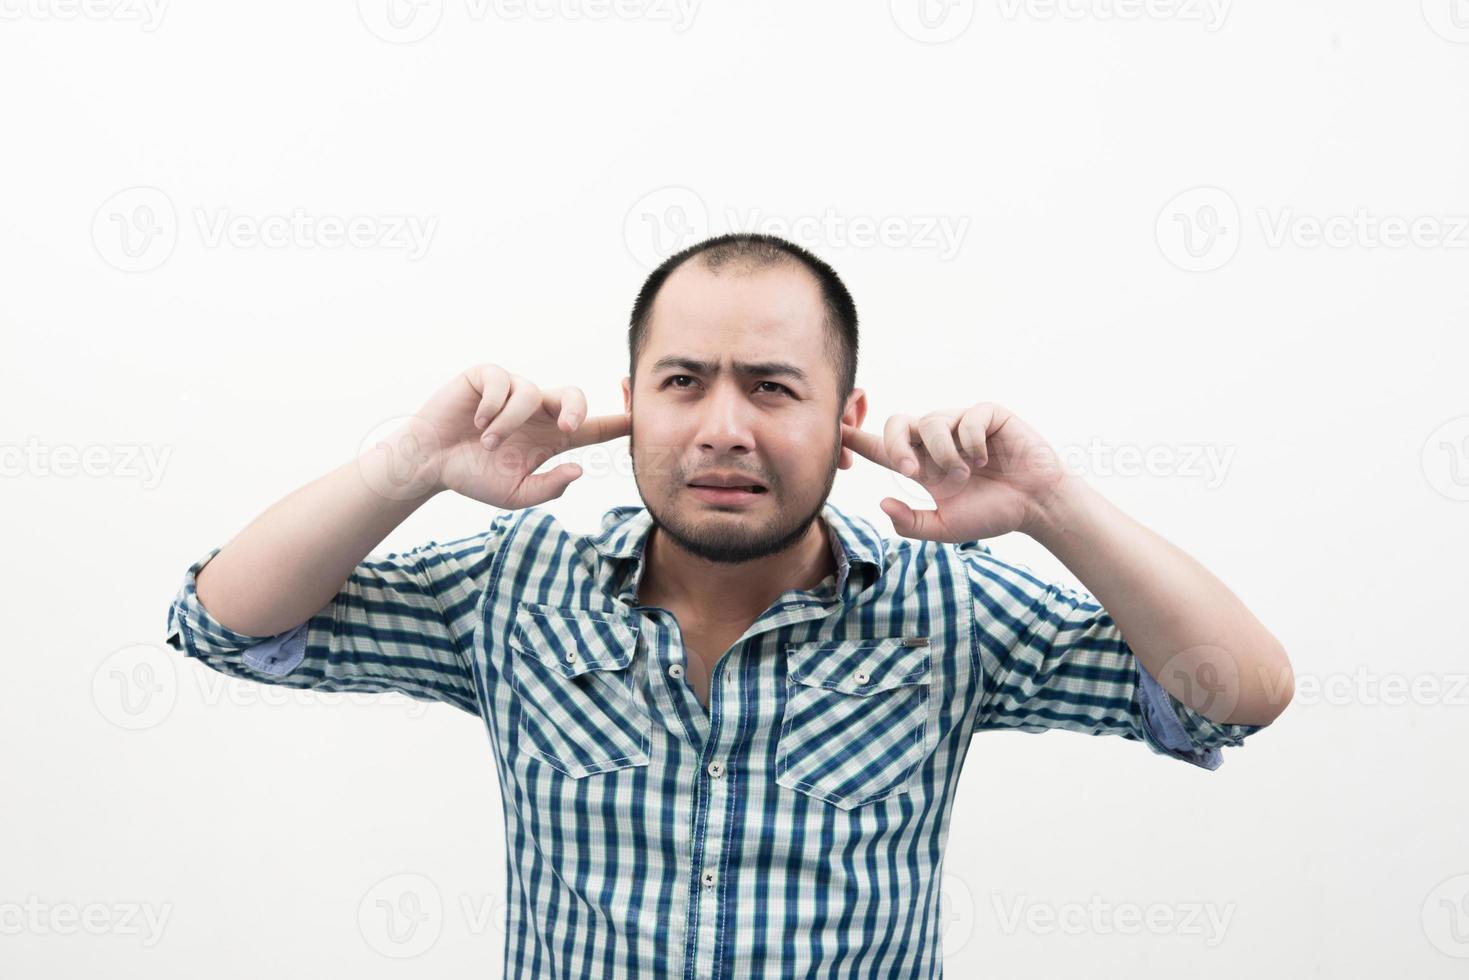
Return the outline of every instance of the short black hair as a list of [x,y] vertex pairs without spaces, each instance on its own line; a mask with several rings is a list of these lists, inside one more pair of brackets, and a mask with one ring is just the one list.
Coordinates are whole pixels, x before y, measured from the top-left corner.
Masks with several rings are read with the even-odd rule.
[[759,233],[731,233],[708,238],[684,249],[664,260],[646,279],[633,306],[628,334],[629,378],[633,378],[636,363],[645,344],[647,324],[656,296],[671,273],[685,262],[697,256],[712,273],[728,266],[768,267],[787,262],[799,263],[811,272],[818,281],[826,310],[828,349],[837,364],[838,411],[854,389],[858,354],[858,320],[855,305],[848,289],[830,265],[803,247],[780,237]]

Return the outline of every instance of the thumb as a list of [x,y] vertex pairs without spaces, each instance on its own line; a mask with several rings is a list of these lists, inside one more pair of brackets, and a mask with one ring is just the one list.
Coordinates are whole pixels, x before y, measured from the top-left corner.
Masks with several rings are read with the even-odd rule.
[[534,506],[559,497],[573,481],[583,474],[579,465],[573,462],[566,462],[544,473],[527,476],[521,484],[522,496],[527,502],[524,507]]
[[935,522],[936,510],[915,511],[906,504],[896,498],[888,497],[880,500],[880,506],[892,521],[896,532],[903,537],[918,539],[928,539],[935,537]]

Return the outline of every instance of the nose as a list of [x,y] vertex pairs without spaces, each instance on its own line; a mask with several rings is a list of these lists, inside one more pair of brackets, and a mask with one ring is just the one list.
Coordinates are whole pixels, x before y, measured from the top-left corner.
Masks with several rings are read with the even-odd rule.
[[716,459],[748,453],[753,450],[752,408],[737,385],[730,383],[717,383],[705,398],[700,399],[697,438],[701,452]]

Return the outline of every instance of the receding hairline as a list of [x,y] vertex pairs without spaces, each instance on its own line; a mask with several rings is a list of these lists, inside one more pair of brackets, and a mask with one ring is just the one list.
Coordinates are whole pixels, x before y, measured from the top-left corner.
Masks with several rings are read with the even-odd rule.
[[[784,266],[790,266],[802,272],[815,288],[820,311],[824,350],[830,360],[841,353],[840,326],[823,293],[820,277],[800,259],[781,250],[777,256],[722,255],[703,264],[712,275],[721,276],[727,272],[735,276],[750,275]],[[652,330],[659,301],[666,294],[668,282],[681,270],[711,253],[729,246],[718,246],[714,249],[692,255],[670,270],[647,312],[642,340],[646,346]],[[734,371],[739,374],[786,374],[807,385],[814,385],[814,381],[806,372],[782,362],[768,362],[764,364],[742,365],[737,362]],[[681,361],[691,369],[698,367],[706,373],[717,373],[708,362],[697,362],[693,359],[676,355],[666,355],[648,369],[653,373],[668,366],[674,361]]]
[[693,262],[699,262],[711,272],[717,275],[727,271],[737,274],[748,273],[787,265],[797,267],[808,274],[820,284],[815,272],[801,259],[787,250],[765,242],[731,241],[712,246],[691,256],[669,273]]
[[859,349],[857,311],[849,290],[834,269],[821,258],[796,243],[774,236],[755,233],[731,233],[698,243],[671,257],[649,274],[635,300],[629,326],[629,376],[635,376],[641,356],[645,349],[654,309],[670,278],[693,259],[701,259],[701,268],[714,275],[730,272],[740,275],[779,268],[789,263],[803,268],[816,284],[823,309],[822,319],[828,356],[839,366],[836,372],[839,401],[853,390]]

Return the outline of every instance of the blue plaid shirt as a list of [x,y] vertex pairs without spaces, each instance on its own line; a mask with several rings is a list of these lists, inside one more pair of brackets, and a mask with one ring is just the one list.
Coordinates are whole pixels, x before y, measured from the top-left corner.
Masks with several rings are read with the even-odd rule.
[[1044,581],[976,541],[958,545],[890,538],[828,502],[821,511],[838,569],[813,590],[788,590],[769,606],[712,669],[707,710],[685,680],[686,654],[672,614],[636,601],[651,518],[642,506],[613,507],[596,534],[574,534],[541,507],[499,514],[481,534],[363,561],[328,607],[295,629],[268,639],[237,634],[215,620],[196,598],[195,577],[217,548],[191,566],[168,612],[168,643],[229,676],[325,691],[395,691],[448,703],[483,718],[498,767],[508,845],[506,976],[517,978],[937,977],[941,972],[939,888],[953,793],[973,733],[988,730],[1067,730],[1141,741],[1153,751],[1213,770],[1221,751],[1262,727],[1213,723],[1168,694],[1138,663],[1112,620],[1090,594]]

